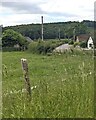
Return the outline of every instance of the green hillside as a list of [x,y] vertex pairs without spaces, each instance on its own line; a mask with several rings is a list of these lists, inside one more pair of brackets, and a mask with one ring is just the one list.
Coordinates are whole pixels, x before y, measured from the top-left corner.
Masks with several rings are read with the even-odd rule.
[[[82,34],[90,34],[93,38],[94,34],[94,28],[96,32],[96,30],[95,26],[96,22],[87,20],[83,20],[82,22],[74,21],[63,22],[51,23],[44,23],[44,37],[45,41],[47,39],[57,39],[59,36],[60,33],[60,38],[62,39],[69,38],[73,39],[74,34],[76,36]],[[23,25],[20,25],[5,27],[4,26],[3,31],[7,29],[12,29],[16,31],[21,33],[23,36],[27,36],[31,38],[33,40],[40,39],[41,37],[41,24],[27,24]]]

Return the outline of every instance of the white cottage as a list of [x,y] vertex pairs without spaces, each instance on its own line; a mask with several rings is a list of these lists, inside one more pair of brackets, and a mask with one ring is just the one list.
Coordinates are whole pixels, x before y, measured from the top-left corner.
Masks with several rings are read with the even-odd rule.
[[92,37],[89,37],[88,41],[87,42],[87,47],[88,49],[92,49],[94,46]]
[[91,36],[84,34],[80,34],[82,35],[77,36],[76,42],[80,42],[85,41],[87,42],[87,48],[90,49],[94,48],[94,45],[93,40]]

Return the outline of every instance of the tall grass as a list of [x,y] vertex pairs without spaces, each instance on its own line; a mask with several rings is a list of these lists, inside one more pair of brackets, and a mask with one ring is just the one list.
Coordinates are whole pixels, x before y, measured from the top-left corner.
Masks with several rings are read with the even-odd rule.
[[[78,53],[64,54],[60,55],[57,54],[49,56],[45,55],[39,55],[23,52],[4,52],[3,55],[3,81],[2,79],[3,85],[3,118],[92,118],[94,114],[93,107],[94,107],[93,103],[94,99],[94,80],[93,73],[94,75],[93,62],[93,58],[92,54],[84,52]],[[25,58],[28,60],[29,66],[29,72],[31,84],[32,92],[32,96],[31,101],[28,100],[25,93],[21,90],[24,89],[24,82],[20,61],[21,58]]]

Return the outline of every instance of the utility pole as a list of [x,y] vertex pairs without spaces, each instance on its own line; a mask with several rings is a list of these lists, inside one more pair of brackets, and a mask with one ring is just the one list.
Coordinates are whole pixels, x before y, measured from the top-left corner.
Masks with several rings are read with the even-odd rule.
[[0,25],[0,39],[2,36],[2,31],[3,25]]
[[3,25],[0,25],[0,52],[2,49],[2,31]]
[[60,27],[59,29],[59,37],[58,35],[60,41]]
[[42,42],[43,40],[43,16],[41,16],[42,27],[41,31],[42,37]]
[[73,38],[75,42],[75,29],[74,27],[73,34]]

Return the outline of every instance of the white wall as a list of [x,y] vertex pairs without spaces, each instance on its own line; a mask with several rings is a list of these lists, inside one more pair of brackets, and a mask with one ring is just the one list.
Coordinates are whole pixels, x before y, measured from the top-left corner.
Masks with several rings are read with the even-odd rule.
[[90,37],[87,43],[87,47],[88,49],[92,49],[93,47],[93,41],[91,37]]

